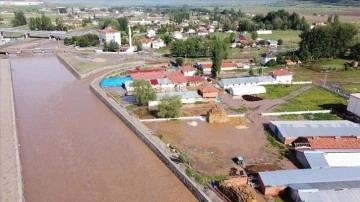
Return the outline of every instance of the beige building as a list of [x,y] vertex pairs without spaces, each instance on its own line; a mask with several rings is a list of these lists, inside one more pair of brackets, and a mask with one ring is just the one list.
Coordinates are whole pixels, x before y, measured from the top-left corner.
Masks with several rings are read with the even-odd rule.
[[114,41],[117,42],[120,46],[121,44],[121,35],[120,31],[116,30],[117,29],[113,29],[111,27],[104,29],[100,31],[100,37],[99,35],[100,41],[102,44],[104,40],[107,43],[111,43],[109,42]]

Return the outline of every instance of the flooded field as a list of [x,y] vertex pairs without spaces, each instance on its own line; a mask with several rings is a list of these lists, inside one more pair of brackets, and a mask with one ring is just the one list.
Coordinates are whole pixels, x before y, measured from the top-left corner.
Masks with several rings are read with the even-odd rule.
[[11,57],[16,112],[21,148],[21,157],[25,187],[25,199],[30,202],[55,201],[197,201],[185,187],[139,139],[89,90],[89,85],[94,77],[78,81],[57,59],[53,54],[48,56],[24,57]]

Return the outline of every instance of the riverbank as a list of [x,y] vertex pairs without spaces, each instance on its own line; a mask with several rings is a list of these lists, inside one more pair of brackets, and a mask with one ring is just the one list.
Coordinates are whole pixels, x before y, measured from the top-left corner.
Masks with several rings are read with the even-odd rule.
[[20,146],[18,138],[15,115],[13,91],[11,70],[10,61],[9,59],[0,59],[0,91],[1,95],[0,104],[0,156],[0,201],[17,201],[21,202],[24,201],[23,183],[21,171],[20,155]]
[[152,135],[150,130],[139,120],[131,115],[126,109],[117,103],[111,98],[107,96],[105,91],[99,86],[99,82],[104,77],[99,77],[91,83],[90,88],[95,95],[118,117],[138,136],[138,138],[142,140],[159,158],[174,174],[194,195],[199,201],[217,201],[219,200],[214,193],[211,197],[210,197],[203,192],[201,187],[194,183],[186,174],[184,170],[179,164],[175,164],[170,158],[170,154],[167,154],[166,147],[162,141],[156,137]]

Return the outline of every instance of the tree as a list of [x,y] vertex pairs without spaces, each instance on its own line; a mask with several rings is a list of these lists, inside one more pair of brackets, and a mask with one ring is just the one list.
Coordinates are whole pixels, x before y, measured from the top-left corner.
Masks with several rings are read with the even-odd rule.
[[251,38],[252,40],[256,40],[258,37],[258,35],[256,31],[253,31],[251,34]]
[[278,39],[278,45],[282,45],[283,43],[283,39]]
[[156,98],[156,93],[149,82],[145,80],[136,80],[131,84],[134,89],[134,94],[136,97],[137,101],[139,105],[147,105],[149,101],[157,99]]
[[276,62],[278,64],[285,64],[286,63],[285,60],[285,56],[284,56],[281,54],[277,54],[276,57],[277,57]]
[[356,43],[358,44],[353,45],[350,50],[350,57],[355,60],[359,61],[360,59],[360,43]]
[[173,39],[172,38],[169,34],[166,34],[161,37],[161,38],[164,42],[166,45],[170,45]]
[[178,57],[176,58],[176,62],[179,66],[183,66],[184,62],[184,58],[180,57]]
[[41,20],[41,30],[51,30],[52,23],[50,18],[46,16],[43,14],[42,13]]
[[277,62],[273,59],[272,59],[265,64],[265,65],[269,67],[273,67],[277,65]]
[[253,68],[250,68],[249,71],[249,76],[254,76],[255,75],[254,72]]
[[137,49],[137,51],[142,51],[143,49],[142,43],[138,42],[136,45]]
[[116,42],[115,41],[111,41],[109,44],[108,49],[109,52],[117,52],[119,49],[119,44]]
[[128,24],[129,22],[127,17],[122,17],[117,19],[118,23],[118,29],[121,31],[126,31],[124,32],[128,33]]
[[211,71],[213,78],[218,79],[221,69],[221,65],[224,58],[226,54],[224,48],[223,40],[222,42],[221,40],[217,38],[212,41],[211,54],[212,66]]
[[27,24],[26,18],[23,12],[21,11],[15,11],[14,14],[15,15],[14,19],[11,20],[12,25],[13,27],[25,25]]
[[163,96],[165,97],[161,98],[160,104],[158,106],[158,111],[157,115],[160,117],[167,118],[172,118],[179,117],[181,112],[182,103],[180,97],[181,96]]
[[262,75],[263,71],[263,69],[264,68],[260,67],[258,69],[258,75]]

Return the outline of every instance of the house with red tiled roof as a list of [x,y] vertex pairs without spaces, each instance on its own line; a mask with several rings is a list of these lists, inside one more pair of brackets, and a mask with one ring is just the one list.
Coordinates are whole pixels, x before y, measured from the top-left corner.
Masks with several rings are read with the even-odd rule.
[[144,73],[157,72],[164,72],[167,70],[165,69],[159,68],[155,68],[153,69],[140,69],[132,70],[128,70],[128,74]]
[[205,99],[203,100],[210,101],[214,101],[216,100],[218,96],[219,90],[217,89],[212,85],[200,85],[198,88],[198,93]]
[[182,66],[181,65],[180,70],[184,75],[185,76],[194,76],[196,72],[197,69],[192,66]]
[[141,43],[143,48],[151,48],[152,40],[148,38],[142,38],[144,39],[140,39],[140,43]]
[[180,89],[184,87],[186,87],[187,83],[187,78],[180,72],[170,72],[172,73],[168,73],[167,78],[174,84],[176,89]]
[[160,72],[154,71],[156,72],[149,72],[133,73],[129,73],[129,74],[133,81],[134,80],[138,80],[142,79],[147,80],[157,79],[166,78],[168,74],[166,71],[158,71]]
[[189,76],[187,77],[186,77],[188,82],[188,86],[198,86],[205,83],[206,81],[203,77],[199,76]]
[[117,42],[120,46],[121,44],[121,35],[120,31],[117,30],[110,27],[100,30],[100,36],[99,34],[100,43],[101,43],[105,42],[109,44],[112,41]]
[[[231,62],[223,62],[221,65],[221,71],[227,71],[237,69],[237,65],[235,63]],[[201,63],[200,66],[200,70],[201,68],[204,73],[211,73],[212,63]]]
[[289,66],[296,65],[296,62],[295,62],[291,60],[285,60],[285,64]]
[[279,69],[277,70],[276,70],[272,72],[270,72],[270,75],[274,77],[278,83],[284,84],[288,84],[292,83],[293,75],[291,72],[286,69]]
[[244,45],[248,45],[249,43],[249,42],[246,38],[246,37],[242,35],[238,35],[240,36],[236,37],[234,43],[240,43]]

